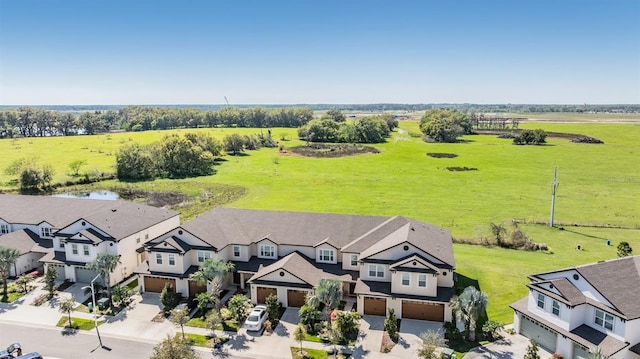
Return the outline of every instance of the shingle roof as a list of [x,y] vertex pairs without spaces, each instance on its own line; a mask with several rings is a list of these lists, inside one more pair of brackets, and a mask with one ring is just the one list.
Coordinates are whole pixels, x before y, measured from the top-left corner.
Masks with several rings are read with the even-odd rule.
[[179,215],[177,212],[170,210],[122,200],[100,200],[21,195],[0,194],[0,218],[10,223],[35,224],[46,222],[58,229],[62,228],[82,218],[116,238],[120,239],[150,227],[162,221]]
[[543,284],[548,284],[552,285],[557,289],[560,294],[557,299],[559,299],[569,305],[574,306],[586,303],[587,298],[585,296],[575,285],[565,278],[553,279],[555,280],[546,281],[534,282],[527,285],[528,287],[539,291],[543,291],[548,294],[553,295],[554,293],[546,290],[543,286]]
[[32,231],[28,229],[21,230],[2,235],[0,235],[0,246],[8,248],[13,248],[19,251],[20,255],[31,252],[34,247],[39,245],[43,240],[40,239],[39,236]]
[[438,287],[436,297],[396,293],[392,293],[390,282],[369,281],[360,279],[357,279],[354,294],[363,295],[373,295],[387,297],[391,296],[403,299],[423,300],[441,302],[449,302],[455,294],[455,288],[445,287]]
[[311,262],[298,252],[293,252],[270,265],[260,268],[249,281],[250,282],[258,280],[266,275],[279,270],[285,270],[313,287],[322,279],[335,279],[341,281],[348,281],[352,280],[351,275],[346,273],[342,275],[327,272],[317,267]]
[[[617,311],[629,320],[640,318],[640,255],[619,258],[586,265],[549,272],[537,274],[531,277],[534,280],[542,280],[545,274],[574,270],[593,286],[596,290],[612,304]],[[587,302],[594,304],[587,298]],[[576,300],[577,296],[572,299]]]

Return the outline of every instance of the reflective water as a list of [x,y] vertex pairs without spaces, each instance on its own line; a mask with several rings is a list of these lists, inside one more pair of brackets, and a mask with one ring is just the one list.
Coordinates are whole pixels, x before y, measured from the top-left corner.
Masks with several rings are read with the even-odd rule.
[[74,198],[91,199],[110,200],[114,200],[119,199],[118,193],[110,191],[102,190],[104,191],[93,191],[73,192],[53,195],[53,197]]

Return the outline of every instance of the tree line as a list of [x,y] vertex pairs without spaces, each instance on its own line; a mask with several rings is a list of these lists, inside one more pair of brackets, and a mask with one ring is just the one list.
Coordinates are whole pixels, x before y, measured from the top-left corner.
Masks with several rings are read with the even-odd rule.
[[382,143],[398,125],[398,121],[390,114],[385,114],[354,119],[353,121],[346,121],[346,117],[340,110],[330,110],[321,118],[312,120],[298,129],[298,138],[311,142],[346,143]]
[[304,125],[313,118],[313,112],[307,108],[287,108],[267,109],[259,107],[244,109],[228,107],[218,111],[205,111],[195,108],[168,108],[137,106],[127,106],[117,110],[106,110],[88,111],[76,114],[70,112],[62,113],[41,108],[25,107],[0,111],[0,138],[30,137],[63,136],[102,133],[115,130],[135,131],[172,129],[177,128],[228,127],[254,127],[258,128],[277,127],[288,127],[292,128]]

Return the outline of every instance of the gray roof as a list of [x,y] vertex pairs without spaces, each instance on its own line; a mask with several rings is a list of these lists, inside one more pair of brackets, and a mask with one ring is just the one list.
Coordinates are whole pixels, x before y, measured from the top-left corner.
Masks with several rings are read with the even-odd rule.
[[455,294],[455,288],[449,287],[437,287],[437,296],[427,296],[407,294],[391,292],[391,282],[367,281],[368,280],[357,279],[355,287],[354,294],[363,295],[373,295],[383,297],[395,297],[403,299],[419,300],[448,303]]
[[[359,253],[371,247],[393,232],[406,228],[406,233],[401,241],[407,241],[453,267],[455,266],[451,237],[448,231],[438,227],[414,220],[401,217],[366,216],[320,213],[235,209],[220,207],[206,213],[183,225],[185,229],[217,248],[221,249],[230,244],[248,245],[267,238],[277,244],[314,247],[323,241],[348,253]],[[380,245],[380,251],[395,245],[395,241],[389,245],[385,244]]]
[[283,270],[288,272],[311,286],[315,287],[320,279],[333,279],[341,281],[351,281],[352,279],[351,275],[345,272],[344,274],[331,273],[316,267],[313,263],[298,252],[293,252],[270,265],[260,268],[248,282],[255,282],[264,276],[279,270]]
[[[561,278],[548,281],[541,281],[528,284],[527,286],[532,289],[543,292],[571,306],[574,306],[586,303],[587,299],[583,293],[572,283],[567,278]],[[549,284],[554,286],[560,294],[559,296],[543,287],[542,284]]]
[[[598,292],[610,302],[619,313],[629,320],[640,318],[640,255],[624,257],[556,271],[538,274],[531,277],[534,281],[544,280],[541,276],[550,273],[555,273],[570,270],[574,270],[593,286]],[[591,300],[587,300],[591,304],[596,304]],[[573,300],[577,300],[576,296]]]
[[152,226],[169,218],[179,216],[177,212],[170,210],[122,200],[101,200],[66,198],[42,196],[14,195],[0,194],[0,218],[10,223],[16,223],[36,225],[46,221],[57,229],[61,229],[82,218],[117,239],[123,238]]
[[[19,250],[20,255],[32,252],[33,249],[40,246],[47,247],[47,242],[52,242],[50,241],[40,239],[38,235],[32,231],[28,229],[21,230],[2,235],[0,235],[0,246],[8,248],[13,248]],[[48,247],[51,247],[51,244],[49,243]],[[43,252],[41,250],[37,252]]]

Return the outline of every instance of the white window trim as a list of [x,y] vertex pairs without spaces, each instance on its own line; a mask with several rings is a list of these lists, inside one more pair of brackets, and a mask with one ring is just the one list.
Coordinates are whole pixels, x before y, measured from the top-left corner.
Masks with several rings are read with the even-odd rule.
[[[171,266],[176,266],[176,255],[172,253],[171,253],[169,254],[168,255],[168,265]],[[173,260],[173,265],[172,263]]]
[[351,254],[350,257],[350,265],[354,267],[358,265],[358,255],[356,254]]
[[49,227],[41,227],[41,237],[50,238],[51,238],[52,229]]
[[[369,278],[385,278],[385,273],[384,268],[382,265],[378,264],[369,264],[368,270],[368,274]],[[371,274],[372,271],[375,271],[375,275],[373,277]],[[377,275],[382,272],[382,276]]]
[[[335,261],[335,251],[331,249],[319,249],[318,252],[318,257],[317,261],[319,262],[332,263]],[[324,257],[328,257],[328,259],[326,258]],[[329,254],[328,256],[326,255]]]
[[[274,245],[268,244],[261,244],[259,247],[259,258],[276,258],[276,250]],[[265,249],[270,249],[266,252]]]
[[[536,304],[538,308],[543,309],[545,308],[545,297],[543,294],[539,293],[538,292],[536,300],[537,302]],[[542,306],[540,306],[540,303],[542,303]]]
[[5,234],[6,234],[10,233],[9,229],[9,225],[7,224],[0,224],[0,235]]
[[72,243],[72,254],[74,255],[78,255],[79,251],[78,253],[78,245],[74,243],[73,245]]
[[206,260],[211,258],[211,252],[202,250],[199,250],[197,253],[197,259],[198,263],[202,263]]
[[[410,273],[401,273],[401,285],[407,287],[411,286],[411,277]],[[405,284],[405,277],[407,280],[407,284]]]
[[[235,258],[240,258],[242,254],[241,247],[242,246],[237,245],[233,245],[232,248],[232,256]],[[237,256],[236,253],[236,248],[237,250]]]
[[160,253],[156,253],[156,264],[159,265],[163,265],[163,260],[164,262],[163,255]]
[[[427,286],[427,275],[425,274],[418,274],[418,279],[417,286],[420,288],[426,288]],[[424,282],[424,285],[420,285],[421,282]],[[424,281],[421,280],[421,278],[424,278]]]
[[85,244],[84,246],[83,244],[83,253],[85,256],[89,256],[90,254],[89,246]]
[[[595,324],[607,330],[613,331],[615,327],[615,317],[612,315],[606,312],[596,309],[595,311],[594,320],[594,324]],[[602,323],[598,323],[597,320],[599,319],[598,316],[599,313],[603,314],[602,315]],[[607,323],[610,323],[611,328],[607,328]],[[606,319],[610,318],[610,320]]]
[[[560,303],[558,301],[554,300],[552,302],[552,314],[559,317],[560,315],[560,311],[561,311],[560,307]],[[557,313],[553,312],[557,310]]]

